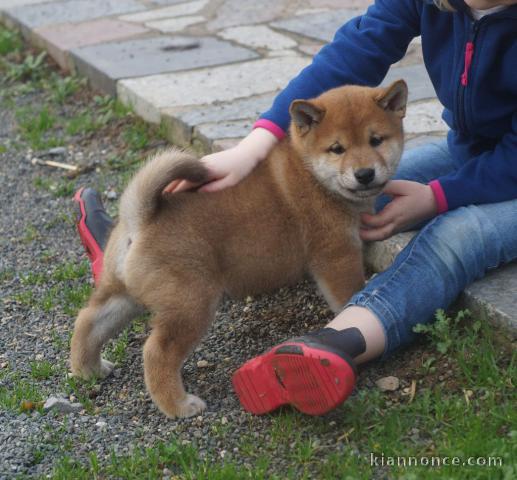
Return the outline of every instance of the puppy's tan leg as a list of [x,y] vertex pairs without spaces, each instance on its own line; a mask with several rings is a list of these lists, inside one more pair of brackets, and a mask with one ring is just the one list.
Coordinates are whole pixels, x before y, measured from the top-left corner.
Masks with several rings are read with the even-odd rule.
[[196,345],[206,331],[213,318],[215,310],[220,298],[219,294],[210,293],[209,289],[201,290],[196,289],[197,295],[190,291],[174,292],[175,304],[155,315],[152,320],[153,330],[144,347],[144,363],[145,379],[148,390],[153,400],[164,414],[170,417],[187,417],[195,415],[206,407],[204,401],[196,396],[187,393],[184,388],[181,376],[181,367],[186,357]]
[[333,312],[338,312],[354,294],[364,286],[364,273],[362,252],[358,250],[351,252],[349,250],[345,256],[342,252],[321,252],[311,263],[310,268],[314,278],[319,288]]
[[113,363],[101,358],[101,350],[106,341],[118,334],[130,321],[143,311],[127,294],[118,292],[112,294],[102,291],[102,284],[100,289],[94,293],[87,307],[81,310],[75,324],[71,345],[71,368],[74,375],[83,378],[98,377],[102,378],[110,374],[113,368]]

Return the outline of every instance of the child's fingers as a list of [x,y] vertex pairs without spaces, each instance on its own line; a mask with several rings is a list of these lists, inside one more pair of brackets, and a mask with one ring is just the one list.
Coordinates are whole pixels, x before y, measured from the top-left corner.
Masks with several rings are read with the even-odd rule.
[[395,229],[395,223],[390,223],[380,228],[368,229],[360,228],[360,236],[363,241],[378,241],[383,240],[390,237],[394,233]]
[[193,190],[203,183],[197,183],[186,180],[174,180],[166,186],[163,192],[166,193],[176,193],[185,192],[188,190]]
[[364,225],[368,227],[377,228],[382,227],[387,224],[392,222],[394,219],[394,213],[390,207],[389,203],[385,208],[378,213],[373,215],[366,213],[361,214],[361,220]]
[[236,182],[232,182],[231,178],[228,177],[230,176],[227,176],[220,179],[212,181],[211,182],[204,185],[199,189],[199,191],[204,192],[213,192],[218,191],[233,185]]
[[176,179],[178,180],[174,180],[171,182],[164,188],[162,193],[172,193],[175,189],[182,181],[181,179]]

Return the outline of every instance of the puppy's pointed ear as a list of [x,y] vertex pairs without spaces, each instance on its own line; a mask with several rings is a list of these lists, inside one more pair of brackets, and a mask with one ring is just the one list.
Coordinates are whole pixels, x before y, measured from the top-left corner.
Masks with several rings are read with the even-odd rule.
[[322,120],[325,114],[325,110],[321,109],[309,101],[301,100],[296,100],[291,103],[289,111],[293,122],[296,126],[300,135],[304,135]]
[[408,88],[406,82],[403,80],[397,80],[375,97],[375,100],[378,105],[385,110],[391,111],[401,118],[405,117],[408,94]]

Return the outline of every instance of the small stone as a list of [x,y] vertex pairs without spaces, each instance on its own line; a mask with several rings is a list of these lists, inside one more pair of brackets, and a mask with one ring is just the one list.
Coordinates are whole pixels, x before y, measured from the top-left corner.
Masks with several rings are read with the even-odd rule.
[[72,403],[68,400],[64,398],[51,396],[46,401],[43,407],[44,411],[54,410],[60,413],[73,413],[80,412],[85,407],[80,403]]
[[63,156],[67,153],[67,149],[64,147],[56,147],[49,149],[47,153],[52,156]]
[[224,425],[225,425],[229,422],[228,421],[227,417],[225,417],[223,416],[221,420],[221,424]]
[[197,362],[197,367],[200,368],[205,368],[209,366],[209,365],[208,361],[204,360],[201,360]]
[[35,360],[39,361],[43,360],[44,356],[44,355],[40,353],[35,355]]
[[107,422],[101,420],[95,423],[96,427],[98,427],[100,429],[105,429],[107,426]]
[[393,376],[387,376],[389,377],[384,377],[380,379],[375,382],[378,388],[382,391],[395,391],[399,388],[400,382],[398,378]]
[[119,197],[118,196],[117,192],[113,190],[109,190],[107,193],[107,198],[110,200],[115,200]]

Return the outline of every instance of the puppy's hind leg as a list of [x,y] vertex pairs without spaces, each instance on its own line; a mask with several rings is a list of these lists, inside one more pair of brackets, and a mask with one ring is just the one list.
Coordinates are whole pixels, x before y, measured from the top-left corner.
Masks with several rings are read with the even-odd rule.
[[181,375],[181,368],[186,357],[193,349],[206,331],[212,320],[221,295],[207,284],[202,288],[194,288],[195,295],[192,290],[193,284],[181,286],[163,294],[163,298],[173,299],[174,304],[162,305],[152,319],[152,332],[144,347],[144,369],[147,388],[153,400],[162,412],[169,417],[190,417],[202,411],[206,406],[203,400],[185,391]]
[[75,324],[71,345],[71,368],[74,375],[85,379],[93,377],[103,378],[110,374],[114,364],[101,358],[101,349],[108,340],[116,335],[133,319],[144,310],[129,296],[123,292],[112,293],[103,291],[101,283],[100,289],[95,291],[87,307],[81,310]]

